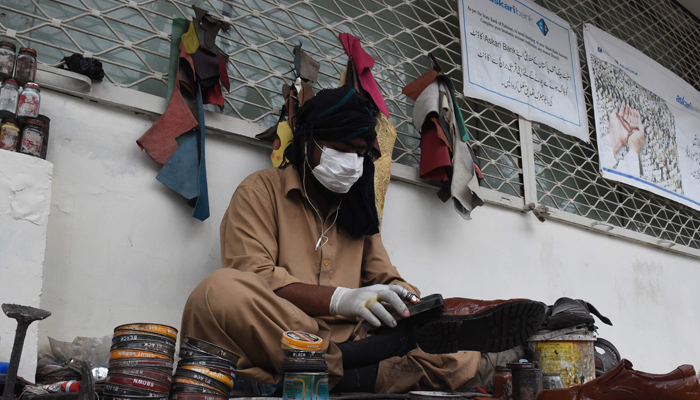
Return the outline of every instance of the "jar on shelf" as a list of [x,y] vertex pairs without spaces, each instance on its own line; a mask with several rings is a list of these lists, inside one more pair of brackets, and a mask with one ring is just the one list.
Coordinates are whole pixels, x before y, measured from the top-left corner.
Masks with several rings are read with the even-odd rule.
[[20,131],[16,119],[7,117],[2,119],[2,123],[0,125],[0,149],[16,152],[17,151],[20,135]]
[[19,86],[17,81],[13,79],[4,79],[0,88],[0,117],[15,117],[19,95]]
[[34,119],[38,117],[39,113],[40,101],[41,98],[39,85],[29,81],[24,87],[19,96],[17,111],[17,116],[20,121],[23,121],[30,118]]
[[17,56],[16,61],[15,79],[22,84],[29,82],[33,82],[35,79],[37,67],[37,54],[34,49],[30,48],[21,47]]
[[24,125],[22,130],[19,148],[19,152],[37,157],[41,157],[42,150],[44,145],[44,135],[43,130],[44,126],[42,122],[36,119],[29,119]]
[[42,150],[40,158],[46,159],[47,155],[47,150],[49,146],[50,140],[50,118],[44,115],[40,115],[36,118],[43,123],[43,143]]
[[16,46],[12,43],[8,41],[0,41],[0,79],[11,78],[13,74],[15,64],[16,52]]

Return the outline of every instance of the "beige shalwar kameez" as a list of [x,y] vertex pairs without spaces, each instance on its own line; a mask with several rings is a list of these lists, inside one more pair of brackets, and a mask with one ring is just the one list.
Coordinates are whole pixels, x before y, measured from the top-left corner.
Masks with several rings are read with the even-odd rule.
[[[254,173],[243,181],[236,190],[221,225],[221,248],[223,268],[204,279],[191,294],[184,309],[181,334],[207,340],[229,349],[240,355],[238,374],[243,378],[268,383],[276,383],[282,379],[280,339],[284,330],[301,330],[322,336],[332,385],[343,375],[341,352],[335,344],[366,337],[359,323],[338,317],[310,317],[290,302],[276,295],[275,290],[294,283],[354,288],[375,284],[399,284],[419,295],[418,290],[404,281],[390,261],[379,234],[355,239],[335,224],[326,235],[330,240],[319,250],[314,250],[323,227],[316,213],[304,196],[301,179],[295,168],[291,166],[283,169],[272,168]],[[480,358],[478,352],[462,352],[446,355],[434,355],[415,349],[403,357],[394,357],[380,363],[376,386],[376,392],[404,392],[410,390],[455,390],[469,381],[475,374]],[[332,206],[323,226],[327,229],[335,216],[336,206]]]

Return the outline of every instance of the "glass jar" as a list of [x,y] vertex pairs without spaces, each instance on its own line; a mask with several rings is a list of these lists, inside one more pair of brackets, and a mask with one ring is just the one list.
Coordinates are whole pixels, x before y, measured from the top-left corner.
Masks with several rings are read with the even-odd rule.
[[0,88],[0,117],[15,117],[19,94],[19,89],[18,82],[13,79],[4,79]]
[[19,152],[37,157],[41,157],[42,150],[44,145],[43,123],[41,121],[34,119],[29,119],[24,125],[22,132],[20,141]]
[[34,119],[38,117],[40,104],[40,89],[38,84],[29,81],[24,87],[19,97],[17,111],[17,116],[20,121],[31,118]]
[[0,126],[0,149],[16,152],[18,147],[20,132],[17,122],[14,118],[7,118],[2,119]]
[[504,366],[497,366],[496,369],[493,382],[494,386],[493,392],[494,398],[498,398],[504,400],[511,400],[512,398],[513,382],[512,371],[508,368]]
[[35,79],[37,67],[37,54],[34,49],[21,47],[18,55],[16,59],[16,64],[15,79],[22,84],[29,82],[33,82]]
[[47,155],[47,150],[49,146],[50,140],[50,119],[44,115],[39,115],[37,119],[43,123],[43,143],[42,150],[40,158],[46,159]]
[[11,78],[13,75],[16,54],[16,47],[13,43],[6,41],[0,41],[0,79]]

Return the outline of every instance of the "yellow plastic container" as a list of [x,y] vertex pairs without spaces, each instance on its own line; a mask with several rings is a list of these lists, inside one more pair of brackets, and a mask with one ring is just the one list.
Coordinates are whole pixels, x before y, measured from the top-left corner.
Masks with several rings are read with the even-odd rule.
[[586,329],[567,328],[559,331],[541,331],[529,338],[528,343],[529,350],[534,354],[534,358],[543,374],[559,374],[565,388],[581,385],[595,378],[595,351],[594,347],[595,333]]

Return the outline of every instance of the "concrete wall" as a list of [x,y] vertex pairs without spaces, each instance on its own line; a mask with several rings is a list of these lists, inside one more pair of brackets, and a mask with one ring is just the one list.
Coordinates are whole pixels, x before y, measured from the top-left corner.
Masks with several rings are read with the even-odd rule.
[[[42,290],[42,278],[51,198],[52,174],[52,164],[44,160],[22,154],[0,150],[0,304],[7,303],[35,307],[39,307]],[[38,323],[30,325],[24,344],[18,375],[33,381],[36,368],[38,332]],[[16,320],[8,318],[0,312],[0,361],[9,362],[17,325]]]
[[[206,275],[220,266],[218,225],[233,192],[244,176],[269,165],[268,150],[208,135],[206,153],[212,217],[203,223],[191,218],[192,209],[155,179],[158,167],[134,142],[150,125],[149,119],[46,91],[42,110],[53,119],[49,158],[55,165],[53,197],[45,267],[43,306],[55,314],[41,325],[41,340],[45,344],[47,335],[68,342],[76,336],[103,336],[119,324],[138,321],[158,322],[179,326],[180,313],[190,291]],[[388,192],[384,221],[384,241],[393,261],[408,280],[417,284],[425,294],[439,292],[444,295],[480,298],[530,297],[551,303],[562,295],[587,299],[614,321],[615,327],[601,326],[600,335],[612,341],[638,368],[652,372],[665,372],[682,363],[700,363],[700,317],[698,313],[700,261],[553,222],[540,223],[532,216],[489,206],[475,210],[472,221],[463,221],[450,206],[440,202],[433,191],[393,181]]]

